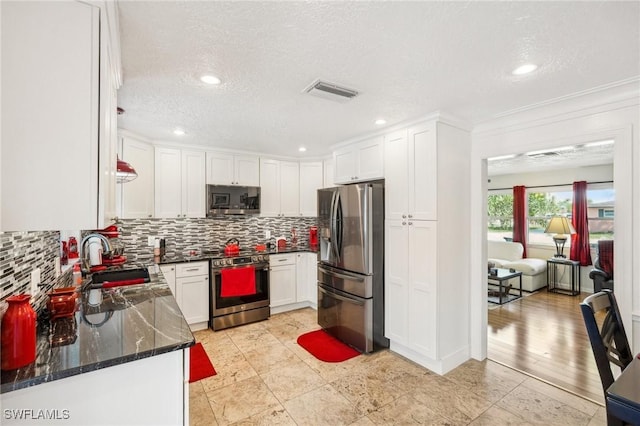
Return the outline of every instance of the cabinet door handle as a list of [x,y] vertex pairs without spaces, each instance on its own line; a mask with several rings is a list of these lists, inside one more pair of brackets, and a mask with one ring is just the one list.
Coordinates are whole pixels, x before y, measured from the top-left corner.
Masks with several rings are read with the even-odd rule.
[[408,218],[412,218],[413,217],[410,213],[408,216]]
[[407,224],[406,223],[404,220],[402,223],[403,226]]
[[403,219],[407,217],[404,213],[402,216]]
[[197,271],[200,269],[198,268],[192,268],[184,270],[187,272]]
[[408,222],[408,225],[412,225],[413,223],[412,222]]
[[281,262],[286,261],[289,259],[279,259],[278,262]]

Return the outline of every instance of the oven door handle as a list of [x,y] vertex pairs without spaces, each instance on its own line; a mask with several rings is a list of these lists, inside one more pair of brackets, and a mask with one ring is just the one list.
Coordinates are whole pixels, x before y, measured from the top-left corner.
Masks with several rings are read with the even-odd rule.
[[318,270],[323,272],[330,276],[336,277],[353,281],[364,282],[365,280],[364,278],[340,273],[333,270],[329,270],[319,266]]
[[365,302],[354,298],[343,296],[333,291],[329,291],[320,286],[318,286],[318,290],[323,293],[328,295],[330,297],[343,301],[350,303],[355,304],[362,306],[365,305]]

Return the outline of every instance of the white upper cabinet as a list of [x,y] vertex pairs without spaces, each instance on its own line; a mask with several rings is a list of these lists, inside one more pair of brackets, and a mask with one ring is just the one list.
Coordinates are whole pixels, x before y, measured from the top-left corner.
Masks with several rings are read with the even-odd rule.
[[154,148],[151,144],[128,135],[122,135],[121,140],[122,145],[121,152],[121,159],[131,164],[138,174],[137,178],[129,182],[118,184],[119,193],[121,202],[120,203],[119,216],[124,219],[145,218],[153,217],[154,209]]
[[323,187],[323,166],[322,162],[301,162],[299,166],[300,168],[299,174],[300,194],[300,215],[303,216],[313,217],[317,216],[317,190]]
[[335,187],[334,179],[335,175],[334,168],[334,161],[332,157],[331,159],[327,159],[323,161],[323,187],[326,188]]
[[300,211],[299,182],[299,164],[295,162],[283,161],[260,158],[261,216],[269,217],[298,216]]
[[390,133],[385,138],[385,193],[386,219],[437,220],[437,193],[438,183],[436,122],[430,122],[414,126],[408,129]]
[[223,185],[260,186],[259,157],[255,156],[233,154],[218,152],[206,152],[206,184]]
[[205,153],[200,151],[192,151],[182,150],[181,155],[182,166],[181,171],[182,175],[181,179],[182,183],[182,214],[187,217],[197,218],[206,216],[205,165]]
[[92,229],[109,224],[115,215],[115,174],[116,121],[115,95],[119,79],[110,75],[119,65],[119,52],[109,49],[107,12],[102,13],[103,44],[101,49],[101,10],[99,6],[78,2],[3,2],[1,15],[2,43],[1,83],[2,91],[0,182],[0,231]]
[[380,179],[384,178],[384,140],[383,136],[377,136],[372,138],[344,147],[334,152],[334,184],[341,184]]
[[205,153],[200,151],[192,151],[161,147],[155,147],[155,217],[160,218],[191,217],[205,217]]

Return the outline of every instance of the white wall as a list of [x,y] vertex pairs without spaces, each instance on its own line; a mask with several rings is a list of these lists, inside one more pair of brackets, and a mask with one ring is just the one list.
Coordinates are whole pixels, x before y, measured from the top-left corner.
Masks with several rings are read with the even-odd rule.
[[616,277],[616,293],[626,328],[635,352],[640,351],[640,262],[634,261],[640,251],[640,226],[634,224],[634,217],[637,223],[640,204],[640,150],[638,146],[640,139],[640,79],[636,78],[602,90],[594,90],[577,97],[553,102],[477,126],[472,135],[471,184],[471,231],[470,240],[472,257],[471,262],[470,292],[471,296],[471,357],[483,360],[487,355],[486,248],[486,205],[487,181],[486,176],[487,158],[512,153],[552,148],[610,138],[615,140],[614,166],[614,187],[616,192],[615,251]]

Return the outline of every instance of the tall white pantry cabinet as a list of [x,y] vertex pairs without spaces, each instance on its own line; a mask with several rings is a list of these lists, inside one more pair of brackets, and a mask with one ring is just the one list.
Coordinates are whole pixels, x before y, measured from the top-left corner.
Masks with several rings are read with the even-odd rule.
[[116,209],[115,191],[116,147],[116,91],[121,83],[117,10],[109,2],[93,2],[58,1],[54,2],[0,2],[2,36],[2,95],[0,179],[0,231],[91,229],[102,227],[114,220]]
[[[465,203],[469,196],[469,171],[470,133],[440,120],[432,120],[386,135],[384,145],[385,157],[385,334],[390,340],[392,350],[436,372],[443,374],[468,359],[468,301],[466,297],[469,278],[469,213]],[[444,308],[460,305],[460,309]]]

